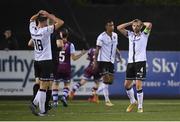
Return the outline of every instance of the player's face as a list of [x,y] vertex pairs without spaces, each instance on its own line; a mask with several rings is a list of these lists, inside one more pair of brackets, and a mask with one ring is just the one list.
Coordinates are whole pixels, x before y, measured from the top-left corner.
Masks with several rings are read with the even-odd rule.
[[111,32],[115,31],[114,30],[114,23],[112,22],[108,22],[110,23],[107,23],[106,27],[106,31]]
[[133,30],[135,33],[139,33],[141,30],[142,26],[142,22],[138,21],[139,22],[134,22],[132,25]]
[[10,30],[6,30],[4,33],[5,37],[7,38],[11,37],[12,34]]

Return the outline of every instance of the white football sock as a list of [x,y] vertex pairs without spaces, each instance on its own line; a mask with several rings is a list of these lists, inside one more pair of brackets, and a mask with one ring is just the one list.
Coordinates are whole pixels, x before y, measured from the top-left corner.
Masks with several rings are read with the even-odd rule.
[[82,84],[78,83],[74,85],[72,91],[75,92],[82,86],[80,85]]
[[57,103],[58,101],[58,89],[54,89],[52,90],[53,102]]
[[97,92],[96,90],[96,93],[99,94],[103,91],[104,87],[104,83],[100,83],[100,87],[99,85]]
[[45,107],[46,95],[46,91],[38,91],[39,93],[39,107],[40,113],[44,113],[45,111]]
[[39,93],[40,95],[39,91],[38,91],[33,101],[34,105],[36,105],[37,106],[39,102]]
[[104,96],[105,100],[105,101],[109,101],[110,100],[109,97],[109,92],[108,85],[103,83],[104,82],[102,82],[99,87],[97,91],[95,92],[98,94],[100,94],[102,91]]
[[103,85],[104,87],[103,92],[106,103],[108,101],[110,101],[109,96],[109,92],[108,85],[103,83],[105,85]]
[[134,96],[134,89],[132,87],[130,90],[126,90],[126,92],[130,100],[130,102],[131,104],[136,102],[136,100]]
[[66,99],[68,96],[69,92],[69,88],[63,88],[63,95]]
[[138,110],[140,108],[144,108],[142,107],[143,103],[143,92],[141,93],[137,93],[138,106]]

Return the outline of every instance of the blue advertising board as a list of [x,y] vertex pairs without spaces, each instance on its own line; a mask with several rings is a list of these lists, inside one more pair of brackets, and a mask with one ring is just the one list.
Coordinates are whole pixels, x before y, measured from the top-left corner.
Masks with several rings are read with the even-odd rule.
[[[176,96],[180,96],[180,52],[175,52],[157,51],[148,51],[147,54],[147,74],[146,79],[147,80],[143,81],[143,90],[146,96],[167,96],[171,97]],[[123,62],[121,63],[117,63],[115,67],[116,67],[115,79],[113,85],[110,86],[110,94],[113,95],[126,95],[125,89],[123,84],[124,84],[125,77],[126,73],[126,67],[127,63],[128,53],[127,51],[122,51]]]
[[[180,97],[180,52],[155,51],[147,51],[147,76],[145,81],[143,81],[143,89],[145,96],[160,97],[158,96],[171,97],[176,97],[176,96]],[[0,51],[0,95],[6,96],[7,95],[11,96],[14,95],[32,95],[32,89],[34,82],[33,54],[33,51]],[[115,74],[115,78],[114,83],[110,87],[110,95],[126,96],[126,92],[123,84],[125,79],[128,54],[128,51],[121,51],[122,57],[122,63],[116,63],[115,66],[116,71]],[[80,81],[83,74],[84,70],[87,66],[89,62],[85,54],[81,59],[72,63],[72,84]],[[78,95],[87,95],[91,94],[91,89],[94,85],[92,78],[87,84],[83,86],[81,90],[78,93]]]

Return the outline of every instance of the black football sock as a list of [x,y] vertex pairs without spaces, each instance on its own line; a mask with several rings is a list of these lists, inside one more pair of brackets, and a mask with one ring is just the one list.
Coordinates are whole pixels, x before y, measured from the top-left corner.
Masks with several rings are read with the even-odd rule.
[[47,113],[49,106],[49,102],[51,98],[52,94],[52,90],[47,90],[46,95],[45,110]]

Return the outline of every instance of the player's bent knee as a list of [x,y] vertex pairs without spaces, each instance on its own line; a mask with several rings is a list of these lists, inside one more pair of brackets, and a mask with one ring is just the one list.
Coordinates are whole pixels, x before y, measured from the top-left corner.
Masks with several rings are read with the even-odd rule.
[[138,80],[136,82],[136,88],[137,90],[141,90],[142,88],[142,81]]
[[80,84],[83,85],[88,81],[84,79],[81,79]]
[[128,85],[127,81],[124,82],[124,87],[127,88],[129,87],[129,83]]
[[131,83],[132,85],[132,81],[128,80],[125,80],[124,85],[124,86],[126,89],[130,89],[132,87]]
[[64,85],[65,88],[69,88],[70,84],[69,82],[65,82]]
[[47,81],[41,81],[40,85],[40,89],[48,89],[49,85],[49,82]]
[[57,82],[53,82],[52,85],[52,89],[58,89],[59,87],[59,83]]
[[50,80],[48,89],[50,89],[51,91],[52,87],[53,82],[51,81]]
[[95,84],[98,89],[99,86],[99,82],[97,81],[95,81]]
[[53,82],[53,86],[59,86],[59,82]]
[[139,90],[143,89],[142,88],[142,85],[136,85],[136,89]]

